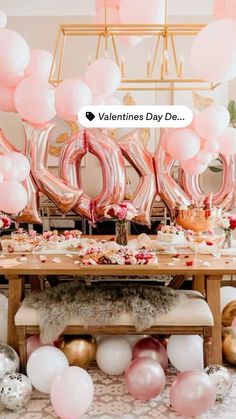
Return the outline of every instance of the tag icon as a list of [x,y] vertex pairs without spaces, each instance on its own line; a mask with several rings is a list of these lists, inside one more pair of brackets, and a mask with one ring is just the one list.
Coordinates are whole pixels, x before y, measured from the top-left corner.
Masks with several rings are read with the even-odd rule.
[[85,114],[87,119],[90,121],[93,121],[95,117],[95,115],[91,112],[86,112],[86,114]]

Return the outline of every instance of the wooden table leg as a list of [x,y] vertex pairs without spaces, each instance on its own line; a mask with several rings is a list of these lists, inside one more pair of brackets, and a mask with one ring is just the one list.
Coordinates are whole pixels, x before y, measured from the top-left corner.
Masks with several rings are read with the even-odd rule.
[[20,306],[21,300],[23,296],[24,292],[24,279],[16,275],[12,276],[5,276],[8,281],[8,340],[8,344],[13,347],[18,352],[18,338],[15,325],[14,318],[16,313]]
[[214,319],[214,324],[212,332],[212,364],[222,364],[222,341],[221,322],[220,299],[220,288],[222,276],[206,276],[206,298]]
[[194,275],[193,280],[193,288],[194,290],[200,292],[205,298],[205,276],[203,275]]

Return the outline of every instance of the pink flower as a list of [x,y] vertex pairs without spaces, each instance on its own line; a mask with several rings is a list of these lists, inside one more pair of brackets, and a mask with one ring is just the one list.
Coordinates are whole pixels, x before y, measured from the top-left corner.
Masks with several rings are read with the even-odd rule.
[[231,216],[229,219],[230,224],[230,228],[231,230],[235,230],[236,226],[236,217],[235,216]]
[[115,217],[115,211],[113,207],[110,207],[110,210],[109,208],[106,214],[112,218]]
[[117,213],[116,215],[119,221],[120,220],[124,220],[126,218],[127,214],[127,210],[124,206],[123,208],[120,208],[120,209]]

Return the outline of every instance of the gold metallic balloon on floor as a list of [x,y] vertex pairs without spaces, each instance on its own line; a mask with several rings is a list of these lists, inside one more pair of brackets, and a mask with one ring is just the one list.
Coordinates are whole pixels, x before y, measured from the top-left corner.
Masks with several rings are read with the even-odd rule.
[[234,365],[236,365],[236,332],[235,328],[232,328],[231,332],[224,337],[223,344],[222,349],[223,347],[223,353],[225,360]]
[[81,336],[77,337],[64,338],[60,344],[59,348],[63,351],[67,358],[70,366],[77,366],[83,368],[87,368],[94,359],[95,359],[97,346],[96,339],[91,336]]
[[236,300],[232,300],[234,301],[230,301],[224,308],[222,314],[222,326],[229,327],[227,326],[231,326],[233,320],[236,316]]

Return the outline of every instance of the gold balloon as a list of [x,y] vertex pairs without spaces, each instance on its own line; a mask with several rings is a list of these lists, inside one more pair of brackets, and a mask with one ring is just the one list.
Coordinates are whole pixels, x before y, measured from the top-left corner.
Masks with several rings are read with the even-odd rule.
[[223,353],[225,360],[234,365],[236,365],[236,333],[235,328],[232,328],[230,333],[226,335],[223,341],[223,347],[222,345],[223,351]]
[[97,343],[95,338],[91,336],[83,336],[79,337],[72,337],[68,338],[68,337],[64,338],[60,344],[59,348],[63,351],[67,358],[70,366],[77,366],[83,368],[87,368],[94,359],[96,355]]
[[222,314],[222,325],[226,327],[231,326],[233,320],[236,315],[236,300],[232,300],[234,301],[230,301],[224,308]]

